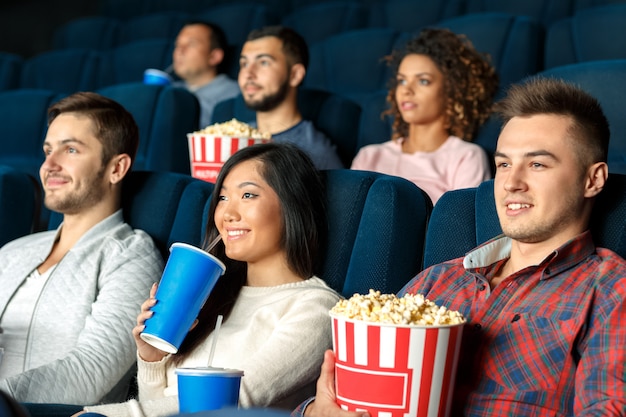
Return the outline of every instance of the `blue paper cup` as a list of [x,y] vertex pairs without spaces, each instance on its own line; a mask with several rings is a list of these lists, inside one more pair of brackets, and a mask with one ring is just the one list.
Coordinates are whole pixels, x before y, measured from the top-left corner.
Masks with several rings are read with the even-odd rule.
[[238,403],[241,379],[244,373],[240,370],[210,367],[198,367],[194,368],[177,368],[175,371],[178,377],[178,387],[179,409],[179,413],[188,413],[218,409],[226,407],[236,407]]
[[143,80],[144,84],[165,85],[171,84],[173,80],[169,74],[163,71],[156,69],[146,69],[144,72],[144,76]]
[[206,300],[219,278],[225,271],[225,265],[218,259],[212,255],[196,247],[183,243],[173,243],[170,248],[170,256],[165,267],[156,295],[157,302],[152,308],[154,315],[145,321],[145,328],[140,337],[149,344],[165,352],[176,353]]

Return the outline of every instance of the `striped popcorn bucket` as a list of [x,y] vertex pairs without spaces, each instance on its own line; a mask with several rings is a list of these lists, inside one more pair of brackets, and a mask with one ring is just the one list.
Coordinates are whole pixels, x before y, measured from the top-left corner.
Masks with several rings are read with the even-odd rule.
[[191,133],[187,134],[191,167],[191,176],[214,183],[223,165],[230,156],[240,149],[254,144],[269,142],[269,139],[237,138],[233,137]]
[[450,413],[454,383],[463,329],[463,324],[446,326],[426,326],[381,324],[349,319],[332,314],[333,346],[336,358],[335,370],[337,403],[343,410],[358,411],[368,411],[372,417],[447,417]]

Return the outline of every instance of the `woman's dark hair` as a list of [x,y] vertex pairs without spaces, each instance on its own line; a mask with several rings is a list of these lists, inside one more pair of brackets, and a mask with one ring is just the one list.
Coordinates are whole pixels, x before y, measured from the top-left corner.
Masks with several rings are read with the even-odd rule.
[[467,141],[472,141],[480,125],[488,118],[492,111],[493,101],[498,88],[499,78],[494,67],[490,64],[488,57],[476,51],[470,41],[463,35],[458,35],[447,29],[424,29],[417,38],[411,39],[402,50],[395,50],[387,59],[393,70],[387,101],[391,108],[383,113],[394,117],[392,138],[407,137],[409,126],[402,118],[395,97],[397,85],[396,75],[401,62],[409,54],[425,55],[431,59],[444,76],[444,93],[446,100],[446,110],[448,125],[448,134],[456,136]]
[[[312,276],[319,250],[325,242],[327,228],[324,187],[319,174],[308,155],[292,144],[266,143],[243,148],[230,157],[223,166],[218,176],[210,203],[204,240],[206,245],[219,235],[214,217],[224,179],[237,165],[243,162],[253,160],[259,161],[262,165],[260,172],[262,177],[276,193],[280,203],[283,227],[281,245],[285,251],[289,268],[299,276],[306,279]],[[227,319],[241,289],[246,283],[247,263],[228,258],[225,254],[225,246],[221,241],[210,252],[223,261],[226,267],[225,274],[218,281],[198,316],[199,324],[187,336],[174,360],[178,363],[197,346],[205,340],[214,328],[218,314]]]

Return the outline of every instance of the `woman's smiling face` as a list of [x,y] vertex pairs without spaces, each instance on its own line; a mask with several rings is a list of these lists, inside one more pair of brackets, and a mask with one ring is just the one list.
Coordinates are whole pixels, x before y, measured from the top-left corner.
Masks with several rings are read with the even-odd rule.
[[233,168],[224,179],[214,217],[215,223],[225,245],[226,254],[229,258],[243,262],[256,263],[280,257],[285,258],[285,252],[282,246],[284,229],[280,202],[278,196],[261,175],[262,161],[252,159],[241,163]]

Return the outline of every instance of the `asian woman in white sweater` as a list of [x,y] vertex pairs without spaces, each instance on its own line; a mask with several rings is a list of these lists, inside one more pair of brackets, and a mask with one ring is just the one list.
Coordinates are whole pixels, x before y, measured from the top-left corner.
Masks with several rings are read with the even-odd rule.
[[199,315],[197,324],[188,334],[177,354],[170,355],[145,343],[139,336],[155,302],[155,285],[138,318],[138,324],[133,330],[138,350],[138,378],[139,398],[125,403],[85,407],[85,411],[97,412],[110,417],[157,417],[178,413],[176,367],[206,366],[213,339],[212,333],[218,315],[224,315],[212,366],[240,369],[244,371],[240,394],[240,407],[267,407],[292,409],[313,392],[325,350],[331,347],[331,329],[328,311],[339,299],[339,295],[312,273],[327,228],[324,201],[323,185],[310,159],[293,145],[268,143],[245,148],[234,154],[221,169],[211,201],[205,241],[210,242],[219,234],[223,239],[211,252],[226,264],[226,273],[219,280]]

